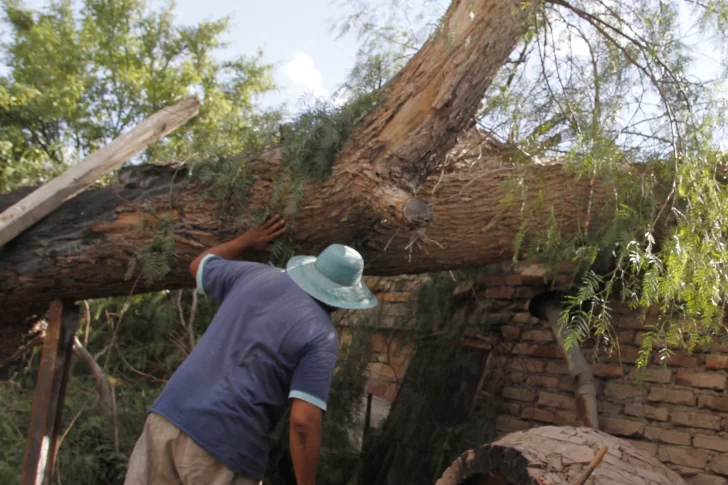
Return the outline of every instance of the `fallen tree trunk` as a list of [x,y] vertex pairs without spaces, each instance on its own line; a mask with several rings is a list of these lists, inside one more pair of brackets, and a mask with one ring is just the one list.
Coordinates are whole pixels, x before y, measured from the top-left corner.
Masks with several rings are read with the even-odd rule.
[[[86,191],[62,207],[48,218],[7,245],[0,258],[0,308],[4,308],[0,334],[5,345],[16,349],[28,328],[27,315],[43,312],[52,298],[83,299],[125,295],[135,292],[192,287],[194,283],[187,269],[190,260],[202,250],[233,235],[232,222],[218,216],[218,208],[214,202],[202,196],[180,167],[151,165],[133,168],[123,174],[117,186]],[[512,258],[514,237],[526,216],[533,234],[547,230],[552,212],[565,233],[574,233],[585,218],[588,198],[596,199],[603,208],[608,206],[609,190],[601,186],[591,193],[588,181],[578,181],[564,173],[560,166],[506,167],[500,158],[494,158],[473,171],[459,171],[431,178],[421,191],[422,199],[434,206],[434,220],[423,228],[411,228],[383,219],[372,223],[366,220],[348,219],[327,203],[329,194],[312,187],[305,196],[306,203],[292,221],[300,252],[316,252],[331,241],[350,244],[363,251],[367,262],[366,273],[373,275],[409,274],[479,266]],[[149,285],[136,278],[125,279],[130,260],[153,237],[159,218],[164,215],[174,222],[173,238],[176,245],[176,255],[171,270],[164,278]],[[508,202],[509,190],[502,183],[514,176],[541,187],[543,198],[539,210],[521,214],[521,201]],[[270,196],[268,181],[253,189],[254,198],[263,202]],[[0,197],[0,209],[7,201],[10,195]]]

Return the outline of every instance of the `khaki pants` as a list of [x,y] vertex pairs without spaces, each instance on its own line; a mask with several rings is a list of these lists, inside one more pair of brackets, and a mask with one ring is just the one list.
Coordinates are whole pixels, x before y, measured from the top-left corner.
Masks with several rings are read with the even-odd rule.
[[130,458],[124,485],[259,485],[253,480],[240,476],[219,462],[200,447],[188,436],[163,417],[151,412],[146,421],[142,434],[136,443]]

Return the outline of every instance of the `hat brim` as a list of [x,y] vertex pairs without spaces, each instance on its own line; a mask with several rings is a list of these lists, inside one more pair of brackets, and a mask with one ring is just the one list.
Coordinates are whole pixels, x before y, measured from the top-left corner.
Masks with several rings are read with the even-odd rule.
[[378,303],[377,298],[363,282],[349,287],[342,286],[331,280],[318,271],[315,265],[316,257],[310,256],[294,256],[287,263],[286,270],[291,279],[312,297],[327,305],[344,309],[368,309],[376,307]]

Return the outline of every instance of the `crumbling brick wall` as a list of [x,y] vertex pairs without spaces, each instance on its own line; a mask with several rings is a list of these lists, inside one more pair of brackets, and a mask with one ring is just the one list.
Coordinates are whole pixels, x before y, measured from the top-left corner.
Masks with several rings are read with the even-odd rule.
[[[716,346],[711,352],[688,355],[675,353],[664,367],[656,359],[641,377],[635,365],[645,325],[655,321],[656,315],[647,315],[645,321],[624,305],[615,301],[613,321],[620,345],[620,355],[603,356],[591,366],[598,385],[600,422],[602,430],[625,439],[678,472],[691,484],[710,485],[728,485],[728,347]],[[508,265],[494,265],[485,269],[481,284],[486,286],[481,295],[482,304],[479,308],[483,331],[499,338],[499,352],[506,354],[507,375],[497,427],[503,433],[545,425],[576,425],[576,416],[572,381],[549,324],[529,315],[527,307],[532,297],[546,290],[543,271],[536,267],[520,268],[517,273]],[[421,277],[370,280],[383,303],[373,325],[383,330],[373,337],[373,358],[369,368],[368,391],[390,402],[394,398],[412,352],[410,348],[401,349],[394,362],[394,369],[385,362],[404,338],[408,323],[402,319],[411,318],[411,304]],[[354,317],[349,315],[338,322],[344,336]],[[586,349],[588,360],[594,356]]]
[[[710,485],[728,485],[728,412],[727,376],[728,364],[728,349],[718,345],[711,352],[689,355],[674,353],[666,364],[662,366],[656,352],[650,366],[640,374],[635,365],[645,326],[656,322],[656,315],[639,315],[622,303],[613,302],[613,322],[619,343],[619,355],[603,356],[593,363],[592,370],[598,385],[599,422],[604,432],[627,439],[634,445],[678,472],[691,484]],[[503,389],[504,402],[497,426],[504,433],[546,424],[576,425],[575,403],[571,378],[549,325],[531,316],[523,306],[513,306],[509,294],[528,294],[531,286],[517,275],[492,277],[486,295],[490,294],[489,303],[495,311],[509,313],[499,319],[504,322],[496,327],[504,340],[512,342],[510,383]],[[585,348],[585,355],[591,362],[592,352]]]

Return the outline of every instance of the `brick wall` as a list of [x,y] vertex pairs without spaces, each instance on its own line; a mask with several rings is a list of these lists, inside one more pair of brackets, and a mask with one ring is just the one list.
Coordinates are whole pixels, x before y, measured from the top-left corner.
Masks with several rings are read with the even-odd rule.
[[[728,348],[716,347],[713,352],[688,355],[675,353],[665,367],[656,360],[640,377],[635,365],[639,345],[643,338],[643,321],[624,305],[615,302],[613,321],[620,345],[620,355],[602,356],[591,366],[597,382],[600,422],[603,431],[625,439],[678,472],[691,484],[710,485],[728,485]],[[503,433],[544,425],[576,425],[575,403],[571,378],[549,325],[530,315],[527,310],[529,299],[546,289],[543,270],[535,266],[520,268],[516,274],[508,265],[494,265],[485,269],[477,288],[484,287],[477,296],[481,303],[477,310],[482,332],[500,338],[499,351],[508,357],[503,361],[508,372],[502,392],[502,404],[497,422],[497,429]],[[352,325],[365,324],[382,330],[372,337],[373,358],[369,368],[368,390],[386,402],[392,402],[414,349],[397,347],[411,322],[412,311],[411,304],[422,276],[392,279],[375,279],[370,281],[383,304],[369,316],[351,314],[342,316],[338,323],[343,337]],[[656,317],[648,314],[646,324],[654,322]],[[589,360],[593,358],[590,351],[584,350]]]

